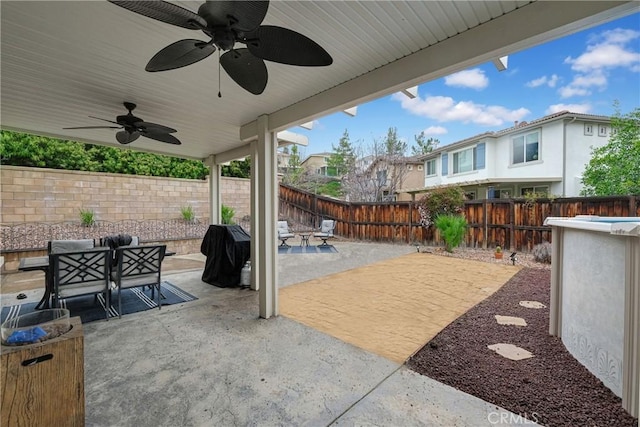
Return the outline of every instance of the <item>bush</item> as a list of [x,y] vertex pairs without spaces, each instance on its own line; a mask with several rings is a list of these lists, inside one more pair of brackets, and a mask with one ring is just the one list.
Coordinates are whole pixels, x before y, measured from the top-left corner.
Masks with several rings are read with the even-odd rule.
[[533,247],[532,253],[536,262],[551,264],[552,246],[549,242],[544,242]]
[[192,222],[195,218],[195,213],[192,206],[188,205],[180,208],[181,215],[183,219],[187,222]]
[[89,209],[80,209],[79,213],[80,217],[80,220],[82,225],[87,227],[92,226],[95,224],[95,214],[93,210]]
[[222,224],[226,224],[230,225],[234,224],[233,219],[233,218],[235,214],[235,210],[234,209],[223,204],[221,207],[221,216]]
[[452,252],[454,248],[460,245],[464,237],[467,226],[466,220],[463,215],[446,214],[444,215],[439,215],[436,219],[434,223],[437,229],[440,231],[445,242],[445,248],[447,252]]
[[453,187],[442,187],[431,190],[420,199],[418,203],[418,207],[421,218],[421,223],[424,227],[428,227],[434,224],[434,219],[441,215],[452,214],[460,214],[464,206],[465,197],[464,193],[460,187],[455,186]]

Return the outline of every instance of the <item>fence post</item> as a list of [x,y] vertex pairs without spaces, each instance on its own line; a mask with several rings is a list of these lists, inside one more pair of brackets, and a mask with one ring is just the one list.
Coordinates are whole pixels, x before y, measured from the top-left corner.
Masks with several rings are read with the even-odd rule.
[[512,198],[509,203],[510,207],[510,226],[509,230],[510,234],[509,238],[510,246],[510,250],[512,251],[516,250],[514,246],[515,246],[515,204]]
[[629,216],[632,217],[637,216],[636,207],[636,197],[632,195],[630,196],[629,197]]
[[484,198],[483,203],[483,235],[484,233],[483,240],[483,249],[487,249],[488,235],[488,227],[487,208],[487,204],[488,200]]
[[407,243],[411,245],[411,239],[413,227],[412,219],[413,205],[413,201],[409,202],[408,223]]

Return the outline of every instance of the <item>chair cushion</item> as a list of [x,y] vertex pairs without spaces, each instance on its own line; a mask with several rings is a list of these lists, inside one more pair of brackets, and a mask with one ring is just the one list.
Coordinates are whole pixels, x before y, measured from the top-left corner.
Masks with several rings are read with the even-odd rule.
[[[127,288],[143,286],[148,285],[156,285],[159,283],[159,279],[158,274],[153,273],[151,274],[147,274],[136,276],[128,277],[121,280],[120,287],[123,289]],[[113,281],[117,284],[118,282],[117,274],[114,272],[111,276]]]
[[81,240],[51,240],[51,253],[72,252],[88,249],[94,248],[94,239],[83,239]]
[[295,234],[291,233],[280,233],[279,231],[278,236],[281,239],[291,238],[295,237]]
[[94,281],[90,281],[69,285],[59,286],[59,290],[58,293],[60,298],[65,298],[83,295],[93,294],[102,292],[107,290],[107,286],[104,280],[96,280]]

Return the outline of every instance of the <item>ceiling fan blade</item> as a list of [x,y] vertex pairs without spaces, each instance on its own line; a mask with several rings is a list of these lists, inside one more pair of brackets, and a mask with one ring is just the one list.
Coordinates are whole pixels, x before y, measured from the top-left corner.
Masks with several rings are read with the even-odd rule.
[[206,21],[201,17],[193,12],[174,4],[163,1],[122,1],[108,0],[112,3],[116,5],[142,15],[159,21],[189,29],[201,29],[207,26]]
[[167,133],[146,132],[142,132],[143,136],[151,139],[159,141],[176,145],[181,145],[181,142],[175,137],[174,136]]
[[123,127],[119,126],[84,126],[82,127],[71,127],[61,128],[64,129],[120,129]]
[[265,17],[269,6],[269,1],[207,1],[198,9],[198,14],[205,19],[210,26],[223,26],[230,25],[231,28],[241,31],[250,31],[255,29],[261,24]]
[[178,131],[174,129],[166,126],[148,122],[137,122],[133,125],[142,132],[161,133],[174,133]]
[[220,58],[220,64],[231,78],[239,85],[253,94],[258,95],[262,93],[266,86],[268,78],[267,68],[263,60],[252,55],[249,50],[244,49],[234,49],[223,54]]
[[134,141],[139,138],[140,134],[138,131],[130,132],[124,130],[117,133],[116,136],[117,141],[121,144],[128,144]]
[[116,121],[105,119],[93,116],[88,116],[88,117],[103,121],[120,125],[121,124]]
[[199,40],[191,39],[185,39],[174,43],[166,47],[157,53],[148,63],[145,68],[146,71],[151,72],[165,71],[180,68],[200,61],[206,58],[216,51],[216,46]]
[[252,54],[265,60],[289,65],[306,66],[327,66],[332,64],[333,60],[329,53],[317,43],[309,38],[301,34],[289,29],[276,26],[270,26],[267,25],[259,27],[254,31],[246,35],[245,43]]

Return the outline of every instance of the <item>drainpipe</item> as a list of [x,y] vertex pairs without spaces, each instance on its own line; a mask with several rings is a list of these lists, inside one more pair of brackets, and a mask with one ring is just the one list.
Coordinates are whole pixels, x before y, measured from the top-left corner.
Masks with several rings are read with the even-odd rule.
[[564,125],[563,126],[563,159],[562,182],[562,197],[566,197],[566,182],[567,178],[566,174],[567,158],[567,134],[566,130],[568,125],[576,121],[578,116],[573,116],[570,122],[563,121]]

